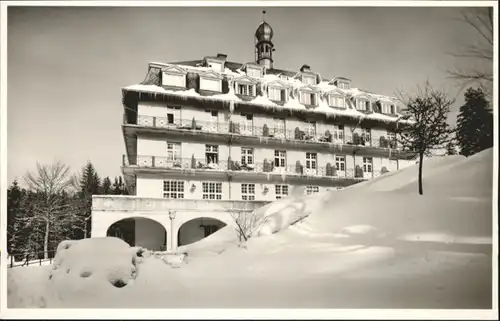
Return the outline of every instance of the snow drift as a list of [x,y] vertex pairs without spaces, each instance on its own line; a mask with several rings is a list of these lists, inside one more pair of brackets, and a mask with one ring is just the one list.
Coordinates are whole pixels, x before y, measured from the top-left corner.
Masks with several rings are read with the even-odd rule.
[[[237,247],[235,230],[228,226],[205,239],[180,249],[188,252],[188,263],[175,270],[154,257],[145,258],[138,272],[133,269],[136,250],[116,239],[92,239],[69,243],[70,248],[58,251],[57,268],[51,271],[43,267],[8,269],[9,307],[36,306],[40,307],[205,308],[339,308],[492,309],[492,190],[493,149],[468,157],[456,156],[429,159],[424,162],[424,195],[418,195],[416,165],[341,190],[306,196],[298,189],[288,196],[256,211],[267,218],[244,247]],[[113,286],[111,280],[120,278],[128,285],[121,288]],[[81,277],[84,271],[92,271],[90,277]],[[104,255],[110,259],[99,261]]]

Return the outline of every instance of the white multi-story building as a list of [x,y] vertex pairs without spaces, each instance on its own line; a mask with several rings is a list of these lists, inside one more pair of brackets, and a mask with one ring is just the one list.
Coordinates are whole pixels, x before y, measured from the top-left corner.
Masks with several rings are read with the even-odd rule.
[[226,224],[232,224],[230,213],[236,211],[250,211],[276,199],[286,197],[295,186],[304,186],[307,193],[338,188],[375,177],[387,171],[395,171],[411,163],[410,156],[396,147],[394,129],[399,126],[400,106],[396,99],[353,88],[351,80],[343,77],[325,78],[306,64],[295,71],[276,69],[273,65],[273,31],[268,23],[262,21],[255,34],[255,61],[246,63],[229,62],[224,54],[205,57],[201,60],[172,63],[150,63],[143,83],[123,88],[124,119],[122,127],[126,148],[122,168],[131,196],[100,196],[93,199],[92,236],[118,235],[133,244],[157,250],[164,248],[172,250],[205,237]]

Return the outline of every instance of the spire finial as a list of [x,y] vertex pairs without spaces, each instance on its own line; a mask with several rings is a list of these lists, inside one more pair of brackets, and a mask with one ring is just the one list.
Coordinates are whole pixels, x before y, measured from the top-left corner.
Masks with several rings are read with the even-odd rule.
[[263,15],[262,20],[265,21],[265,18],[266,10],[263,10],[262,13]]

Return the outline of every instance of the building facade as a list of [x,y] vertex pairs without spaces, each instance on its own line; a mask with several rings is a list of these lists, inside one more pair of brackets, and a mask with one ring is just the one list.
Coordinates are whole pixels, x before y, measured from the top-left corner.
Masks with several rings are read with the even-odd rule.
[[294,187],[303,186],[307,194],[339,188],[376,177],[384,173],[398,170],[413,163],[412,156],[400,150],[396,143],[394,129],[405,124],[400,119],[402,106],[393,98],[354,88],[350,79],[343,77],[325,78],[306,64],[294,71],[274,68],[273,30],[267,22],[261,22],[255,34],[255,61],[246,63],[230,62],[224,54],[207,56],[200,60],[171,63],[150,62],[144,82],[122,89],[124,115],[122,129],[126,148],[122,169],[131,197],[94,197],[92,220],[92,236],[129,234],[128,242],[154,249],[165,248],[171,250],[209,235],[222,226],[232,223],[231,211],[250,211],[267,203],[287,196]]

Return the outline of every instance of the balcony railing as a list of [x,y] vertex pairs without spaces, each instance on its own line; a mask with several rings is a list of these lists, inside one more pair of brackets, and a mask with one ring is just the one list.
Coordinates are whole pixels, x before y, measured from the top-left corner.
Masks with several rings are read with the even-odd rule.
[[140,155],[127,157],[123,154],[123,166],[129,167],[148,168],[179,170],[199,170],[211,172],[237,172],[260,173],[265,173],[281,175],[288,175],[312,177],[323,177],[361,179],[366,179],[378,176],[385,171],[377,172],[371,170],[364,172],[361,166],[357,169],[352,169],[338,170],[334,164],[329,163],[325,166],[318,166],[317,164],[297,161],[295,164],[281,164],[273,159],[266,159],[262,162],[257,162],[250,164],[244,164],[230,159],[217,161],[195,158],[178,158],[155,156]]
[[137,125],[147,127],[177,129],[190,130],[204,132],[230,134],[253,137],[264,137],[294,141],[300,141],[344,145],[351,145],[368,147],[397,149],[398,147],[394,138],[390,138],[382,135],[358,134],[357,133],[351,134],[344,131],[328,130],[324,132],[319,132],[314,129],[305,130],[298,127],[291,129],[287,129],[282,127],[264,126],[255,126],[241,122],[230,122],[202,121],[194,119],[176,119],[161,117],[138,115],[137,120]]

